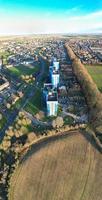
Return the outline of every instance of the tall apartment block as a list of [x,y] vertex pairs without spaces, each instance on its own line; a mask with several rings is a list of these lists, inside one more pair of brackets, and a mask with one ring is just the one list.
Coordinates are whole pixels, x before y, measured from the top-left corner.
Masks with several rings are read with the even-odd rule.
[[51,82],[53,86],[53,87],[57,88],[60,80],[59,67],[59,62],[55,61],[53,61],[52,64],[53,65],[49,67],[50,76]]
[[47,115],[50,116],[56,116],[58,111],[58,96],[57,91],[55,88],[54,90],[52,84],[44,84],[44,88],[43,93],[46,105],[47,111]]
[[50,83],[48,83],[44,84],[43,94],[45,103],[46,104],[47,114],[49,116],[56,116],[58,112],[58,94],[57,89],[60,81],[59,66],[59,61],[58,63],[56,58],[54,58],[51,63],[51,66],[49,67]]

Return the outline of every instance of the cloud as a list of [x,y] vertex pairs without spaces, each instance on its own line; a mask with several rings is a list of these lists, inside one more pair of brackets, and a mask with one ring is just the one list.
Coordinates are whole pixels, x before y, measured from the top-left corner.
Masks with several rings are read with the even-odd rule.
[[86,32],[90,31],[89,32],[93,30],[97,29],[97,30],[102,28],[102,12],[101,10],[99,11],[88,14],[80,16],[70,17],[68,20],[69,24],[71,24],[71,22],[74,26],[75,27],[76,27],[79,32]]
[[[0,34],[13,34],[36,33],[86,33],[97,32],[102,32],[102,10],[98,11],[83,15],[78,15],[72,16],[74,15],[66,16],[64,14],[63,18],[61,15],[59,18],[54,16],[55,17],[52,17],[52,13],[48,12],[49,13],[45,13],[45,15],[39,18],[32,16],[17,17],[11,18],[12,17],[5,18],[7,17],[0,17]],[[72,10],[78,10],[77,6],[76,8],[72,8]]]
[[102,10],[99,11],[95,12],[94,12],[87,14],[79,16],[75,16],[74,18],[74,16],[70,17],[70,20],[74,19],[75,20],[81,20],[79,21],[88,20],[95,20],[93,19],[97,20],[98,19],[99,20],[100,18],[102,22]]
[[65,15],[69,16],[67,15],[71,16],[69,15],[73,15],[77,14],[77,15],[81,13],[81,8],[82,10],[83,5],[78,5],[80,6],[73,7],[69,9],[68,8],[65,12]]

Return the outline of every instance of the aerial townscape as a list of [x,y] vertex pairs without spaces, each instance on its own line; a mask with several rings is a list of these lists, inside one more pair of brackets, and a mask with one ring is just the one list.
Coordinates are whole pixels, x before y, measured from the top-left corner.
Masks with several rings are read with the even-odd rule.
[[43,0],[34,3],[32,0],[20,1],[7,0],[4,2],[0,0],[0,22],[1,26],[0,31],[0,200],[102,200],[102,22],[102,2],[99,0],[95,0],[93,5],[91,0],[82,2],[79,0],[69,2],[64,0],[49,1]]

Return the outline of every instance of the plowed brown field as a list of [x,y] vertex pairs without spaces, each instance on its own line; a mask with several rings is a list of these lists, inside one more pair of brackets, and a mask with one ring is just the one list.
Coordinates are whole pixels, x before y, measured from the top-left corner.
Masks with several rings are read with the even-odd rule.
[[82,134],[77,132],[78,133],[73,133],[68,135],[62,136],[55,139],[48,139],[48,141],[39,143],[37,146],[34,145],[31,150],[22,162],[19,167],[16,171],[13,177],[10,190],[10,200],[102,200],[102,156],[96,149],[96,148],[91,145]]

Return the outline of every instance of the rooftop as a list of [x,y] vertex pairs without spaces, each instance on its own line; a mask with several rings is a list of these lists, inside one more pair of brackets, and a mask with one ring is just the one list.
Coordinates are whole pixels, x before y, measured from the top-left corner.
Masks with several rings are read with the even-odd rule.
[[0,86],[6,83],[7,81],[1,74],[0,77]]
[[53,70],[52,74],[59,74],[59,70]]
[[49,92],[48,95],[48,101],[58,101],[58,99],[57,92],[56,92],[52,91],[54,92]]
[[46,100],[51,101],[57,101],[58,100],[57,91],[56,89],[53,89],[53,85],[51,83],[47,83],[45,84],[44,85],[44,91],[47,91],[48,97],[48,99]]

